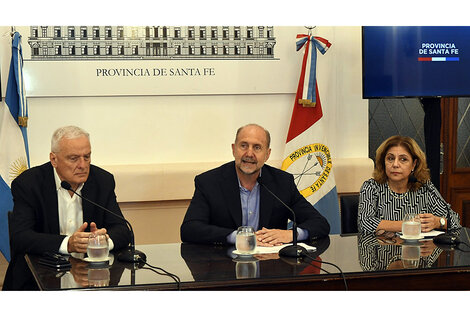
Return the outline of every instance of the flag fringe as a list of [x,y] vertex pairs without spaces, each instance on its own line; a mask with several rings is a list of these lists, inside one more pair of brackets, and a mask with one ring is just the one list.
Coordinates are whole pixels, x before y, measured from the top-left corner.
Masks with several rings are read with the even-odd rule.
[[304,107],[315,107],[316,105],[316,101],[314,102],[308,99],[298,99],[298,103],[302,105]]

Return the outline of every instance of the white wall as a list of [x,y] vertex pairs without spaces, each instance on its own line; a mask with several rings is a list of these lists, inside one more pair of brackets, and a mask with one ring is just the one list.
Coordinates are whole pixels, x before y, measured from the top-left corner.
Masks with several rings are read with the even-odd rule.
[[[272,137],[272,160],[282,160],[283,149],[292,110],[295,90],[288,94],[263,95],[169,96],[119,97],[78,97],[28,98],[29,108],[29,138],[31,165],[38,165],[48,160],[51,133],[59,126],[73,124],[80,126],[90,132],[93,150],[92,159],[95,165],[135,164],[226,161],[232,159],[230,145],[233,141],[236,129],[245,123],[256,122],[270,130]],[[314,34],[328,39],[333,45],[325,55],[318,54],[317,76],[324,115],[328,126],[330,150],[334,158],[368,158],[368,101],[361,98],[361,27],[330,27],[322,26],[315,29]],[[2,81],[3,94],[5,92],[9,61],[8,36],[2,36],[0,44]],[[0,34],[7,32],[10,27],[0,27]],[[293,66],[297,66],[300,60],[293,60]]]

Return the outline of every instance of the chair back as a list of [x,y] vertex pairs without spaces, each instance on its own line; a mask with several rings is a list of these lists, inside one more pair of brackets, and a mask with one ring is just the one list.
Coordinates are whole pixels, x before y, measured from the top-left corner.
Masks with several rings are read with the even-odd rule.
[[358,210],[359,200],[359,194],[353,194],[351,195],[344,195],[340,196],[341,225],[341,234],[349,234],[358,232],[357,221]]

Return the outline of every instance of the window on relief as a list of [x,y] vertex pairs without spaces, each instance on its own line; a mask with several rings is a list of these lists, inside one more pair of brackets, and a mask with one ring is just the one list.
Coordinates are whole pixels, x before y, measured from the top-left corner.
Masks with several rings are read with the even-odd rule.
[[111,39],[112,37],[112,31],[111,27],[107,27],[105,31],[106,37],[106,39]]
[[100,35],[100,33],[99,28],[96,28],[96,26],[93,30],[93,38],[95,39],[99,39]]
[[273,30],[272,29],[268,29],[267,32],[267,36],[268,38],[272,38],[273,34]]
[[238,40],[240,39],[240,30],[241,29],[237,28],[234,30],[234,38]]
[[252,39],[253,37],[253,30],[252,28],[248,28],[247,31],[247,37],[248,39]]

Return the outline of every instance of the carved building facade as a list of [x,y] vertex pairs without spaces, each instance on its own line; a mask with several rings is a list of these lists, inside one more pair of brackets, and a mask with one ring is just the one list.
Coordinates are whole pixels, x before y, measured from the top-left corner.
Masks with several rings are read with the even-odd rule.
[[28,41],[31,48],[31,60],[111,59],[255,59],[274,59],[274,49],[276,42],[274,35],[274,27],[269,26],[121,26],[31,26]]

